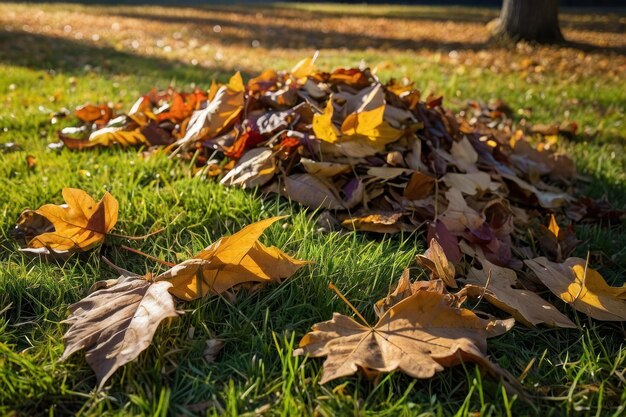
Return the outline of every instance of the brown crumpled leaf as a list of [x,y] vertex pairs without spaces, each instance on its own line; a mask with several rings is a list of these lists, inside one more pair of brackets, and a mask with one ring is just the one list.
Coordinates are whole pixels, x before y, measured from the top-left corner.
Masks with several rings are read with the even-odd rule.
[[338,192],[332,188],[332,184],[325,181],[321,178],[308,174],[295,174],[284,178],[284,188],[280,193],[288,198],[306,206],[314,208],[323,208],[331,210],[340,210],[345,208],[344,204],[338,195]]
[[206,108],[194,112],[189,120],[185,136],[175,143],[181,147],[188,148],[197,140],[203,138],[214,138],[232,124],[242,111],[244,106],[244,97],[245,87],[239,71],[230,80],[228,84],[220,87],[216,90],[214,94],[210,94]]
[[481,262],[483,270],[472,268],[464,282],[466,283],[461,292],[475,298],[483,297],[491,304],[510,314],[518,321],[530,327],[543,323],[553,327],[576,328],[575,324],[552,305],[533,292],[516,288],[517,282],[517,276],[514,270],[498,266],[481,257],[477,257]]
[[227,173],[220,182],[225,185],[238,185],[247,188],[251,188],[264,185],[273,178],[276,170],[276,165],[274,157],[274,152],[268,148],[256,148],[247,152],[237,163],[234,168]]
[[440,279],[448,286],[452,288],[457,288],[458,286],[455,280],[455,268],[453,264],[449,262],[443,249],[436,239],[432,238],[430,241],[429,248],[422,254],[416,255],[416,261],[421,267],[429,270],[431,280],[435,280]]
[[332,320],[316,324],[311,332],[303,337],[294,355],[308,354],[312,357],[327,356],[320,384],[355,373],[359,368],[380,372],[402,371],[415,378],[429,378],[446,367],[454,366],[463,362],[474,362],[494,377],[501,378],[510,391],[521,393],[521,389],[513,376],[488,360],[485,354],[487,338],[502,334],[511,328],[513,320],[489,320],[481,319],[469,310],[450,306],[448,297],[440,293],[425,291],[419,291],[391,307],[374,326],[359,323],[347,316],[335,312]]
[[553,213],[551,215],[548,227],[539,224],[537,240],[544,253],[551,259],[560,262],[567,258],[582,242],[576,238],[575,232],[572,226],[565,228],[560,228]]
[[69,188],[63,188],[62,194],[66,204],[62,205],[47,204],[35,211],[27,210],[22,213],[16,227],[17,233],[29,238],[27,245],[22,251],[36,254],[49,255],[69,255],[77,251],[86,251],[102,243],[105,237],[114,227],[118,216],[118,204],[116,199],[107,191],[98,203],[85,192],[79,189]]
[[310,262],[295,259],[286,254],[276,247],[268,247],[257,241],[268,226],[285,217],[274,217],[251,224],[231,236],[221,238],[197,254],[192,258],[177,265],[156,277],[155,281],[170,281],[173,285],[169,291],[178,298],[188,301],[211,294],[220,294],[237,285],[250,282],[268,283],[273,282],[278,282],[291,276],[300,268]]
[[609,286],[601,275],[593,269],[588,267],[584,259],[572,257],[561,263],[551,262],[544,257],[524,261],[532,270],[543,284],[547,286],[550,291],[577,310],[597,320],[610,321],[626,321],[626,286],[618,287]]
[[149,346],[157,328],[162,321],[168,318],[177,316],[173,299],[168,290],[172,284],[168,282],[153,282],[150,276],[142,277],[130,275],[120,277],[116,285],[96,291],[80,301],[70,306],[71,317],[63,322],[72,325],[63,337],[66,347],[60,361],[65,360],[78,350],[85,349],[85,358],[97,376],[99,389],[101,389],[114,372],[120,367],[133,360]]
[[445,286],[442,280],[417,281],[411,282],[409,269],[405,269],[397,283],[395,289],[384,298],[376,302],[374,306],[375,313],[379,318],[383,316],[388,309],[412,295],[418,291],[429,291],[441,294],[446,294]]
[[396,233],[402,230],[408,230],[408,227],[400,221],[404,213],[380,213],[374,213],[361,216],[355,215],[347,218],[341,222],[341,225],[348,230],[355,230],[367,232],[382,233]]

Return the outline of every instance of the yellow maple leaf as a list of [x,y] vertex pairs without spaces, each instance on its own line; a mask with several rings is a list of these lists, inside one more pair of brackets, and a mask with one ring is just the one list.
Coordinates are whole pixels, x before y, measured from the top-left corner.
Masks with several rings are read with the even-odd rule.
[[278,282],[291,276],[301,267],[310,262],[295,259],[275,247],[268,247],[257,241],[268,226],[285,217],[274,217],[250,225],[231,236],[222,238],[200,252],[192,258],[177,265],[154,279],[158,281],[166,280],[173,284],[169,292],[182,300],[191,300],[211,294],[220,294],[239,284],[251,282],[267,283],[272,282]]

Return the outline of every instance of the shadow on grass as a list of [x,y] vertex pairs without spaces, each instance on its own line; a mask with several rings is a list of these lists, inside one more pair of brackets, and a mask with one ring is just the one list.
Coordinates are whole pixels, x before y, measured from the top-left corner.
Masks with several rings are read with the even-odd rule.
[[[0,29],[0,63],[13,66],[17,66],[40,70],[59,72],[70,74],[83,74],[88,71],[94,70],[99,73],[121,75],[138,75],[157,79],[166,77],[183,81],[204,81],[209,82],[212,78],[224,80],[231,76],[234,71],[232,68],[208,68],[200,66],[195,66],[178,61],[137,55],[107,47],[98,46],[77,40],[75,41],[57,37],[31,33],[19,30],[8,31]],[[251,74],[242,74],[247,78]]]
[[[232,13],[235,18],[213,17],[178,16],[157,12],[113,11],[113,15],[128,18],[145,20],[185,26],[207,35],[211,42],[218,42],[224,45],[239,45],[247,47],[258,41],[262,47],[269,48],[300,49],[319,49],[323,48],[357,50],[377,49],[382,50],[428,50],[449,52],[454,50],[459,51],[481,51],[499,47],[497,43],[488,41],[460,42],[443,41],[435,36],[418,38],[380,36],[367,33],[367,27],[361,33],[347,33],[331,28],[322,30],[315,28],[284,26],[258,21],[257,16],[260,12],[264,18],[297,19],[305,21],[314,21],[322,15],[326,17],[345,18],[359,17],[372,20],[390,17],[383,13],[379,15],[354,12],[340,13],[336,12],[300,10],[281,5],[270,5],[262,7],[252,5],[245,8],[241,6],[228,6],[198,7],[202,12]],[[457,7],[445,14],[445,9],[434,9],[437,13],[422,12],[408,13],[403,18],[413,20],[417,26],[420,21],[485,23],[498,14],[489,15],[485,13],[485,9],[478,9],[473,15],[470,8]],[[566,41],[561,46],[580,50],[585,52],[626,54],[626,47],[600,46],[588,43]],[[211,29],[216,26],[237,29],[229,33],[223,33],[217,38]],[[601,32],[602,23],[588,23]],[[579,22],[569,20],[568,27],[576,26]],[[614,19],[619,28],[623,26],[620,22]]]

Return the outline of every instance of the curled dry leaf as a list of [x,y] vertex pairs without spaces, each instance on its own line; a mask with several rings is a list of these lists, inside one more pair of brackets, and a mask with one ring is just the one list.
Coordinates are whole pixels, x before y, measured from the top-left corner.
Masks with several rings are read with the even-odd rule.
[[295,259],[275,247],[268,247],[262,244],[258,240],[267,227],[283,217],[274,217],[249,225],[230,237],[223,237],[197,254],[192,258],[179,264],[155,278],[156,281],[169,281],[173,285],[169,292],[181,299],[188,301],[211,294],[220,294],[237,285],[250,282],[268,283],[273,282],[278,282],[291,276],[301,267],[310,262]]
[[60,360],[64,360],[77,351],[84,348],[86,360],[97,376],[100,390],[114,372],[120,367],[133,360],[149,346],[160,323],[168,318],[177,316],[173,299],[168,290],[172,284],[167,282],[153,282],[150,277],[122,276],[112,287],[96,291],[80,301],[70,306],[71,316],[64,322],[71,325],[63,338],[67,346]]
[[416,293],[418,291],[429,291],[441,294],[446,294],[445,286],[442,280],[417,281],[411,282],[409,269],[405,269],[397,283],[395,289],[384,298],[375,303],[374,308],[376,314],[379,318],[383,316],[387,310],[401,301]]
[[304,336],[294,355],[308,354],[313,357],[327,356],[320,384],[353,374],[360,368],[381,372],[400,370],[415,378],[429,378],[446,367],[454,366],[463,362],[474,362],[493,376],[503,379],[508,388],[515,392],[522,392],[514,378],[504,370],[488,360],[485,354],[488,337],[504,333],[513,325],[512,320],[505,321],[481,319],[469,310],[450,306],[448,297],[440,293],[425,291],[419,291],[391,307],[374,326],[361,324],[344,315],[335,313],[332,320],[316,324],[311,332]]
[[342,226],[349,230],[357,230],[366,232],[383,233],[396,233],[403,230],[407,230],[407,226],[400,221],[404,213],[374,213],[361,216],[352,216],[342,221]]
[[244,94],[245,88],[240,74],[238,71],[230,80],[228,84],[220,87],[214,92],[212,90],[209,96],[209,101],[204,109],[196,110],[192,115],[188,123],[185,136],[176,143],[184,148],[190,147],[196,140],[203,138],[211,139],[215,137],[231,125],[241,112],[244,106]]
[[417,263],[430,271],[430,279],[435,280],[440,279],[448,286],[452,288],[457,288],[458,286],[455,280],[455,267],[447,258],[443,249],[436,239],[431,239],[430,242],[429,247],[423,255],[417,255],[416,258]]
[[544,300],[535,293],[527,290],[516,288],[517,282],[517,275],[513,270],[495,265],[483,258],[479,257],[483,270],[472,268],[465,281],[466,285],[461,291],[474,298],[484,297],[488,302],[500,309],[509,313],[518,321],[530,327],[543,323],[553,327],[576,328],[574,323],[551,304]]
[[577,310],[597,320],[612,321],[626,321],[626,286],[618,287],[609,286],[604,279],[596,270],[589,268],[584,259],[572,257],[561,263],[552,262],[543,257],[525,261],[526,265],[531,268],[541,282],[557,296]]
[[91,133],[88,139],[77,139],[67,134],[62,130],[57,133],[64,145],[70,149],[79,150],[98,146],[107,147],[115,144],[124,147],[150,144],[145,135],[143,134],[141,129],[128,130],[118,127],[105,127]]
[[258,186],[262,186],[273,178],[276,170],[276,164],[274,158],[274,152],[268,148],[257,148],[249,151],[240,159],[232,170],[231,170],[222,178],[221,183],[227,185],[239,185],[245,188],[252,188]]
[[116,199],[107,191],[98,203],[85,192],[79,189],[69,188],[64,188],[62,194],[66,204],[62,205],[47,204],[35,211],[27,210],[20,217],[16,229],[29,239],[26,247],[23,251],[39,254],[59,254],[68,255],[77,251],[86,251],[102,243],[107,233],[111,231],[117,222],[118,212],[118,204]]

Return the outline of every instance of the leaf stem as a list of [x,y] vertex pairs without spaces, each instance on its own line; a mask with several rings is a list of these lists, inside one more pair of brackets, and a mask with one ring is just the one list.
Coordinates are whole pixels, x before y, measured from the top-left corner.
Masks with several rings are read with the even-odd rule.
[[339,290],[333,283],[329,283],[328,288],[332,290],[347,304],[360,319],[367,327],[371,327],[367,321],[342,293]]
[[121,248],[128,251],[145,257],[149,259],[159,263],[165,266],[172,267],[174,267],[176,264],[162,260],[143,252],[133,248],[123,245],[121,245]]

